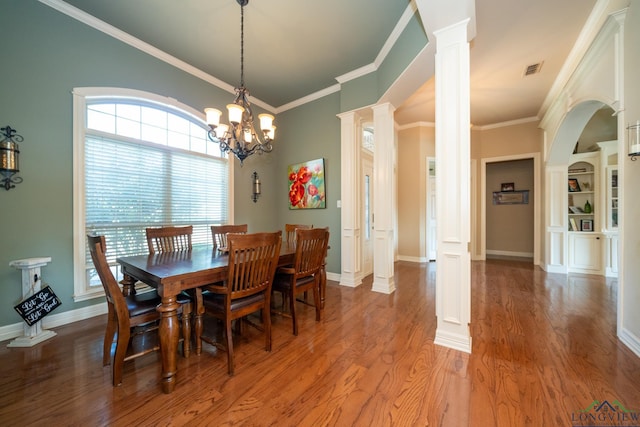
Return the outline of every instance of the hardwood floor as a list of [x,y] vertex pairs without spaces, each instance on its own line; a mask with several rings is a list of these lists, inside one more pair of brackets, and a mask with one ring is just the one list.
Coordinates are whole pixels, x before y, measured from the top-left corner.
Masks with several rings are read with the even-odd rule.
[[[329,282],[323,320],[316,324],[313,308],[300,305],[300,336],[292,336],[290,319],[273,316],[273,352],[265,353],[262,333],[246,327],[243,337],[236,337],[236,375],[227,376],[226,356],[205,343],[202,356],[179,357],[177,387],[172,395],[161,394],[159,381],[160,359],[157,352],[125,364],[123,384],[115,389],[111,384],[109,367],[102,368],[101,342],[106,320],[104,316],[58,328],[56,337],[30,349],[6,348],[6,342],[0,344],[0,426],[59,425],[96,426],[162,425],[392,426],[565,426],[589,424],[587,416],[596,415],[594,407],[584,412],[595,400],[624,405],[627,417],[640,414],[640,359],[616,339],[616,282],[595,276],[547,274],[528,263],[504,260],[472,262],[472,356],[435,345],[435,264],[396,263],[396,292],[390,296],[372,292],[370,279],[354,290]],[[614,425],[633,425],[625,421]]]

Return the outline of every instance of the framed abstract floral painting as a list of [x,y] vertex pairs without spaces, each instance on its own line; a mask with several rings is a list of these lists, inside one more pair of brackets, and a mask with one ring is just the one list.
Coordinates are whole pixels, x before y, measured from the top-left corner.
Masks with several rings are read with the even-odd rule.
[[324,159],[322,158],[288,166],[289,209],[293,210],[302,209],[317,209],[326,207],[325,188]]

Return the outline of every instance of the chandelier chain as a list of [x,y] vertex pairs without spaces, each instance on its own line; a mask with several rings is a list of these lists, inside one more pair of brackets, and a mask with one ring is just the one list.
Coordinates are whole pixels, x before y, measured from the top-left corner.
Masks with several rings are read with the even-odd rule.
[[240,86],[244,88],[244,5],[241,5],[241,77]]
[[[234,154],[240,161],[241,166],[246,158],[255,153],[268,153],[272,151],[276,126],[273,126],[274,115],[265,113],[259,115],[262,139],[254,128],[252,108],[248,99],[249,93],[244,84],[244,8],[250,0],[236,0],[241,7],[240,25],[241,29],[240,46],[240,86],[235,88],[236,97],[233,104],[228,104],[229,116],[229,125],[220,124],[221,111],[214,108],[206,108],[207,122],[209,126],[208,137],[212,142],[219,144],[221,152]],[[221,130],[219,135],[215,129]]]

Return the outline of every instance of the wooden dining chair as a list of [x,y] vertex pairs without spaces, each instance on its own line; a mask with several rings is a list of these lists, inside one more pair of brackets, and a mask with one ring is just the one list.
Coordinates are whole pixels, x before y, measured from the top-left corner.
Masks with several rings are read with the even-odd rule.
[[[87,235],[88,243],[92,260],[103,286],[107,302],[108,310],[107,324],[103,344],[103,367],[112,364],[112,378],[113,386],[119,386],[122,382],[124,362],[144,355],[159,349],[158,340],[154,345],[139,349],[134,349],[131,341],[133,336],[157,330],[160,314],[156,309],[162,300],[155,291],[125,296],[122,292],[111,270],[106,257],[106,244],[104,236]],[[117,333],[113,363],[111,363],[111,348]]]
[[[227,352],[229,376],[234,374],[234,361],[232,321],[238,321],[248,315],[257,311],[262,311],[262,326],[246,321],[253,326],[264,331],[265,335],[265,351],[271,351],[271,315],[270,311],[271,291],[275,271],[278,262],[281,243],[282,233],[279,231],[272,233],[236,234],[228,234],[228,275],[226,281],[219,285],[207,285],[207,292],[197,289],[197,312],[199,317],[196,321],[196,338],[199,342],[203,341],[215,346]],[[201,318],[201,314],[207,314],[223,321],[226,344],[204,335]]]
[[146,228],[146,237],[149,253],[153,254],[157,252],[165,252],[181,250],[192,250],[192,238],[193,226],[182,226],[180,227],[170,226],[158,227]]
[[273,284],[273,290],[283,293],[283,301],[289,300],[289,314],[292,319],[294,335],[298,335],[298,324],[296,314],[296,301],[306,303],[306,300],[297,300],[296,296],[309,290],[313,291],[316,321],[320,321],[321,315],[320,287],[321,283],[322,270],[329,240],[329,228],[304,229],[298,228],[296,232],[296,247],[295,260],[293,266],[278,267]]
[[214,249],[221,248],[228,248],[227,239],[227,234],[230,233],[246,234],[248,231],[248,224],[240,224],[234,225],[228,224],[226,225],[210,226],[211,230],[213,242]]
[[[193,226],[178,226],[150,227],[145,229],[148,248],[150,254],[179,251],[192,250],[192,240]],[[177,301],[182,307],[182,313],[181,318],[183,334],[183,352],[186,358],[190,355],[191,345],[191,319],[193,311],[193,300],[195,296],[182,291],[178,296]]]
[[295,243],[296,235],[295,231],[297,230],[295,229],[310,229],[314,226],[310,225],[300,224],[285,224],[285,240],[289,243]]

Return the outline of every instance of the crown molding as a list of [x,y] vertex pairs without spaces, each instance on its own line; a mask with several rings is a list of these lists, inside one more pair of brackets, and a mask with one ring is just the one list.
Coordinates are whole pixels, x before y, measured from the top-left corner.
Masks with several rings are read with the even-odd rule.
[[[38,0],[39,2],[135,48],[217,87],[231,94],[235,94],[235,87],[131,35],[61,0]],[[417,10],[415,0],[411,0],[405,11],[384,44],[373,63],[369,64],[337,77],[338,85],[333,85],[278,107],[272,106],[252,96],[252,104],[256,105],[275,114],[297,107],[316,100],[340,90],[340,85],[370,73],[375,72],[382,63],[406,27]]]
[[[61,0],[38,0],[39,2],[56,10],[76,20],[156,58],[219,88],[235,96],[235,87],[161,50],[89,14]],[[267,111],[274,112],[276,108],[252,96],[251,99],[252,104],[259,106]]]
[[536,116],[532,116],[534,117],[529,117],[502,122],[486,125],[479,126],[473,125],[472,126],[473,129],[482,131],[511,126],[522,124],[539,121],[540,119]]

